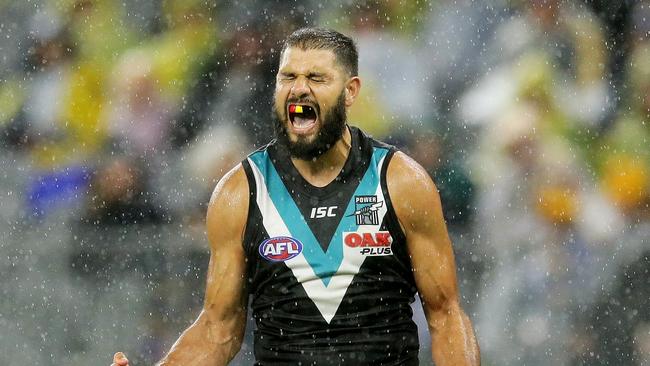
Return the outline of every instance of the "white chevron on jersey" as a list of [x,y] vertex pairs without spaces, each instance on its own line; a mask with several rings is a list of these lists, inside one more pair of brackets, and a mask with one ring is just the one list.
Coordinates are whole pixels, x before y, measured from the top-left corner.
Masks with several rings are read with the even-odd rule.
[[[284,262],[290,269],[298,281],[303,287],[306,293],[316,306],[325,320],[329,324],[335,315],[344,296],[353,278],[359,271],[366,257],[360,253],[358,249],[348,247],[341,241],[337,243],[333,242],[329,245],[340,245],[344,248],[342,261],[338,269],[326,286],[322,280],[315,272],[302,253]],[[257,204],[262,214],[264,227],[270,237],[287,236],[293,237],[271,199],[269,195],[263,174],[259,170],[256,164],[249,158],[249,164],[252,169],[256,183],[256,196]],[[379,231],[380,226],[387,211],[387,205],[383,205],[376,210],[379,218],[379,225],[359,225],[356,232],[374,232]],[[375,194],[380,201],[385,201],[382,190],[379,176]],[[382,166],[385,158],[382,158],[376,167],[378,174],[382,171]],[[376,168],[371,166],[367,169]]]

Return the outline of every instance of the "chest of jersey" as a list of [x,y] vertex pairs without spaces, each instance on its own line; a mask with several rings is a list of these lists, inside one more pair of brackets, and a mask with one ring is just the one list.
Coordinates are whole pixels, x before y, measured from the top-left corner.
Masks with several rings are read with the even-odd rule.
[[332,320],[348,288],[368,257],[393,255],[393,239],[391,233],[382,226],[387,209],[380,181],[381,166],[388,151],[384,149],[375,149],[365,174],[350,178],[345,187],[355,189],[347,192],[344,188],[326,195],[315,195],[295,187],[287,186],[266,152],[254,154],[248,160],[256,182],[256,204],[262,217],[262,224],[267,237],[258,244],[256,261],[262,262],[260,267],[282,270],[285,265],[328,323]]
[[[386,363],[399,364],[417,363],[417,333],[410,306],[416,291],[405,240],[387,192],[385,171],[394,150],[366,136],[357,129],[351,128],[352,140],[349,157],[337,179],[326,187],[317,188],[310,185],[295,170],[286,151],[274,144],[251,155],[243,163],[250,189],[251,201],[244,241],[248,265],[248,280],[251,305],[256,322],[255,353],[258,360],[275,364],[339,364],[357,365]],[[333,354],[339,355],[329,363],[324,361]],[[359,354],[366,357],[365,361],[358,358]],[[279,363],[279,356],[286,363]]]

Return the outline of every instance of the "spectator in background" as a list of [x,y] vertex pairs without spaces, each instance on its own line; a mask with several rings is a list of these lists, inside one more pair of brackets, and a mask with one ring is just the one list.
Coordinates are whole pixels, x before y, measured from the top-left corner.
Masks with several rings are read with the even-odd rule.
[[34,16],[32,20],[32,26],[33,44],[28,62],[25,66],[31,82],[23,87],[26,92],[20,112],[6,128],[5,139],[12,146],[19,148],[31,146],[50,140],[57,140],[61,138],[61,119],[63,112],[62,100],[69,85],[70,65],[72,58],[72,46],[69,36],[61,23],[61,19],[55,16],[48,18],[48,11]]
[[506,2],[490,2],[489,6],[476,6],[477,2],[466,0],[443,0],[429,3],[432,8],[425,20],[424,30],[421,34],[423,50],[418,62],[429,71],[430,99],[434,101],[435,114],[441,116],[440,124],[456,133],[464,126],[458,126],[459,122],[466,122],[452,118],[460,97],[466,89],[471,87],[480,76],[493,72],[501,54],[500,50],[493,50],[489,46],[503,20],[513,16],[514,8]]
[[204,228],[205,211],[214,187],[219,180],[235,165],[245,158],[246,152],[250,150],[247,133],[241,125],[234,123],[227,124],[223,123],[204,130],[201,135],[188,146],[183,153],[183,165],[182,169],[184,177],[191,177],[188,182],[189,192],[193,192],[192,198],[187,197],[181,208],[184,215],[191,226],[202,232]]
[[602,186],[606,193],[619,209],[629,215],[636,216],[645,208],[650,200],[650,151],[648,147],[650,137],[650,3],[644,1],[638,5],[635,20],[633,24],[629,42],[632,46],[625,79],[629,92],[627,102],[621,110],[616,121],[604,137],[597,155],[600,160]]
[[4,139],[7,144],[17,150],[27,151],[31,163],[29,171],[30,179],[25,185],[27,211],[32,217],[42,218],[55,212],[73,215],[78,212],[89,178],[87,159],[97,145],[92,142],[102,140],[102,133],[95,133],[93,138],[86,139],[78,126],[71,122],[70,111],[78,101],[73,99],[74,91],[78,84],[78,70],[75,66],[79,60],[76,46],[73,42],[69,26],[53,7],[45,7],[42,11],[35,14],[31,20],[31,35],[33,44],[27,61],[25,83],[18,89],[24,92],[20,99],[14,98],[17,103],[14,112],[4,130]]
[[[468,231],[474,214],[471,206],[474,201],[474,189],[473,184],[462,163],[455,157],[449,154],[449,148],[445,145],[445,141],[436,133],[428,130],[418,130],[417,132],[407,135],[405,144],[402,148],[425,168],[436,184],[443,204],[443,213],[448,229],[452,232],[460,233]],[[395,144],[399,146],[400,142]]]
[[219,125],[235,123],[243,127],[248,139],[256,146],[266,143],[269,135],[273,132],[266,121],[275,80],[271,76],[277,60],[278,38],[285,34],[291,23],[279,23],[275,21],[251,20],[250,24],[242,25],[225,37],[224,46],[219,53],[205,63],[200,71],[196,87],[189,93],[187,101],[181,108],[173,132],[173,144],[178,147],[187,144],[202,131]]
[[136,224],[159,222],[163,219],[164,215],[161,209],[150,194],[151,191],[142,168],[135,159],[127,157],[110,158],[104,165],[100,165],[91,182],[87,210],[82,221],[91,225],[113,225]]
[[[572,125],[592,127],[602,123],[608,108],[607,76],[604,69],[606,54],[604,48],[603,30],[598,20],[578,1],[561,2],[556,0],[534,0],[521,5],[520,14],[503,23],[497,28],[494,39],[489,43],[485,56],[488,63],[494,65],[473,90],[484,92],[467,94],[459,109],[461,119],[474,123],[485,122],[491,118],[491,113],[498,113],[515,97],[514,93],[519,90],[517,77],[512,78],[511,71],[520,67],[521,63],[530,63],[530,59],[543,60],[552,71],[545,85],[535,85],[545,87],[547,96],[552,98],[556,109],[568,117]],[[486,95],[490,90],[495,91],[494,95]]]
[[[576,306],[586,304],[594,297],[599,284],[592,275],[598,271],[597,254],[583,232],[590,229],[589,225],[579,225],[583,220],[582,200],[590,191],[589,176],[581,167],[584,163],[582,156],[567,134],[567,118],[557,110],[543,85],[551,69],[543,67],[543,59],[529,59],[530,64],[522,64],[525,83],[520,86],[519,97],[493,121],[486,125],[482,135],[482,141],[473,158],[472,170],[478,180],[478,202],[476,206],[480,241],[493,256],[486,282],[491,284],[484,291],[479,309],[479,333],[487,340],[483,348],[489,358],[501,364],[536,364],[548,362],[566,364],[572,351],[568,345],[574,332],[565,326]],[[506,354],[499,351],[507,345],[513,351]],[[576,291],[575,286],[580,286],[582,293]],[[503,230],[491,230],[498,227]]]
[[171,103],[167,102],[156,85],[156,80],[152,72],[152,63],[149,55],[141,51],[135,50],[124,54],[113,72],[112,91],[113,96],[108,117],[108,128],[115,143],[129,155],[143,159],[150,165],[155,158],[160,159],[161,154],[167,148],[167,144],[170,125],[171,112],[168,107]]
[[66,96],[64,117],[70,137],[69,146],[71,154],[88,160],[92,164],[107,142],[107,130],[106,111],[110,71],[115,61],[127,48],[136,42],[133,33],[124,21],[124,16],[118,3],[109,1],[87,0],[58,1],[57,5],[66,21],[76,48],[76,58],[72,70],[70,86]]
[[647,249],[650,229],[650,151],[648,147],[650,112],[650,45],[649,41],[650,31],[647,15],[650,8],[648,2],[640,2],[637,6],[628,43],[631,47],[625,77],[628,94],[615,122],[598,143],[595,156],[600,188],[623,221],[608,247],[607,265],[602,274],[604,278],[599,300],[576,317],[577,328],[583,329],[582,342],[574,360],[578,364],[602,365],[615,364],[627,364],[644,365],[649,361],[648,334],[650,320],[646,310],[650,305],[650,296],[647,292],[648,287],[648,266],[650,259]]
[[102,118],[105,95],[104,75],[112,61],[127,44],[126,27],[116,27],[123,33],[109,32],[99,32],[99,28],[113,27],[120,23],[119,13],[107,2],[86,1],[59,2],[45,7],[34,16],[32,23],[35,44],[27,73],[34,75],[28,86],[21,114],[14,119],[12,140],[17,143],[33,140],[29,143],[36,167],[58,169],[61,165],[86,164],[105,142],[105,124]]
[[[398,129],[423,126],[424,120],[432,114],[433,104],[427,92],[429,71],[424,63],[420,63],[422,54],[419,45],[420,40],[413,38],[421,24],[418,24],[422,16],[429,11],[426,3],[420,2],[406,4],[395,1],[365,1],[360,5],[356,4],[347,7],[351,30],[358,44],[360,53],[364,55],[359,61],[359,72],[364,78],[364,93],[359,100],[359,104],[351,109],[349,120],[377,138],[385,138]],[[395,93],[396,88],[402,92]]]
[[76,46],[79,57],[84,62],[95,66],[106,73],[123,51],[134,45],[137,40],[135,32],[125,20],[125,15],[119,3],[101,0],[62,0],[54,2],[56,8],[67,23],[72,38]]
[[26,67],[26,72],[30,81],[27,85],[22,85],[26,92],[19,114],[15,116],[5,130],[5,139],[8,144],[17,148],[29,147],[34,148],[38,145],[61,140],[64,136],[63,130],[64,126],[63,120],[64,104],[60,102],[64,100],[70,83],[71,65],[73,58],[73,47],[68,33],[61,19],[47,11],[34,15],[32,22],[32,44]]
[[138,48],[149,54],[152,60],[152,71],[166,100],[175,111],[184,103],[184,99],[196,82],[200,68],[214,56],[221,45],[221,35],[218,31],[216,18],[214,14],[216,10],[213,2],[197,0],[172,0],[163,2],[162,9],[166,27],[165,31],[153,37]]

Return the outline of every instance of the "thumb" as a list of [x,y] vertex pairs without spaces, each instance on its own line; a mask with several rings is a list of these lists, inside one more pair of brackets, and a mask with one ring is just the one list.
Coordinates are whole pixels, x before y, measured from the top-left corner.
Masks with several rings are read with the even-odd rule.
[[125,353],[120,352],[116,352],[113,359],[114,364],[118,366],[125,366],[129,365],[128,360],[124,354]]

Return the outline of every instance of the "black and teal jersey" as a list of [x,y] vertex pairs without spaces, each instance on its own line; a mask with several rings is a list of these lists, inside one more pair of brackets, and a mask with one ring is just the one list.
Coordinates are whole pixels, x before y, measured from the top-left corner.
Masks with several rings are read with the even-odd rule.
[[358,129],[350,127],[352,137],[350,154],[338,177],[325,187],[313,187],[295,169],[285,148],[272,143],[250,155],[243,163],[250,189],[250,204],[244,242],[247,257],[249,289],[257,328],[255,332],[255,355],[258,365],[417,365],[419,345],[411,308],[416,289],[404,236],[393,209],[386,185],[386,168],[396,149],[368,137]]

